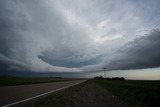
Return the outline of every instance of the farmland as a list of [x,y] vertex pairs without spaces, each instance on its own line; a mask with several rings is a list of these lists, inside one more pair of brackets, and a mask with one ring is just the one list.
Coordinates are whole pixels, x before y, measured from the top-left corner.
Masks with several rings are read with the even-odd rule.
[[129,104],[130,106],[137,107],[158,107],[156,106],[160,105],[159,98],[160,100],[160,81],[132,81],[134,80],[126,81],[109,81],[101,80],[97,80],[93,82],[95,82],[102,86],[109,91],[114,95],[118,97]]
[[[102,79],[103,80],[95,79],[91,79],[84,82],[75,86],[70,87],[64,90],[59,91],[55,93],[51,94],[47,96],[41,97],[35,100],[24,103],[24,105],[22,102],[22,106],[26,106],[35,107],[44,106],[48,107],[52,106],[57,107],[63,107],[70,106],[74,107],[89,106],[93,106],[97,107],[101,106],[118,107],[158,107],[159,104],[160,106],[159,98],[160,100],[160,81],[153,81],[145,80],[147,81],[133,80],[115,80],[110,79],[106,80]],[[0,80],[0,84],[1,88],[7,86],[24,85],[28,85],[29,88],[30,84],[44,83],[51,84],[49,85],[43,86],[43,90],[44,89],[48,87],[51,86],[52,82],[68,81],[73,80],[78,80],[76,79],[67,78],[53,77],[40,77],[36,78],[26,77],[1,77]]]
[[7,86],[22,85],[35,84],[40,83],[44,83],[55,82],[68,81],[73,80],[77,80],[72,78],[68,78],[54,77],[0,77],[0,86]]
[[49,107],[54,105],[55,107],[64,106],[80,107],[81,106],[94,106],[96,107],[96,105],[100,106],[104,106],[108,105],[110,107],[137,107],[158,107],[159,103],[160,95],[160,81],[135,81],[131,80],[121,81],[98,80],[90,80],[85,82],[78,85],[57,93],[53,95],[51,95],[47,97],[42,98],[34,102],[30,103],[26,106],[34,106],[32,107],[44,105]]

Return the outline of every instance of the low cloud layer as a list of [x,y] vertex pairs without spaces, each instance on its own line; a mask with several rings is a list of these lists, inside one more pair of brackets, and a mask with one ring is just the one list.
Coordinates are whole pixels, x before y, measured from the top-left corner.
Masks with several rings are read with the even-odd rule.
[[141,37],[136,39],[131,42],[127,43],[125,46],[118,50],[116,56],[115,54],[114,58],[108,61],[106,61],[104,66],[109,70],[120,70],[137,69],[141,69],[148,68],[159,67],[160,65],[160,56],[159,58],[160,52],[160,31],[158,30],[154,30],[150,32],[150,34]]
[[0,2],[0,71],[20,71],[43,72],[81,72],[85,70],[101,69],[105,67],[109,70],[120,70],[135,69],[159,67],[160,65],[160,53],[159,49],[160,45],[159,16],[160,13],[159,8],[159,0],[148,1],[125,1],[125,0],[113,2],[112,0],[105,1],[94,0],[96,1],[88,0],[83,1],[81,0],[74,1],[74,0],[61,1],[57,0],[16,0],[12,1],[2,0]]

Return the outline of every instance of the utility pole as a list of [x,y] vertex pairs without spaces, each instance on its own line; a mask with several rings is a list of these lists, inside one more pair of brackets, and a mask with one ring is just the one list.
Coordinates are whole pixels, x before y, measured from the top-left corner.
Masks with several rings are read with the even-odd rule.
[[106,68],[104,68],[104,77],[106,81]]

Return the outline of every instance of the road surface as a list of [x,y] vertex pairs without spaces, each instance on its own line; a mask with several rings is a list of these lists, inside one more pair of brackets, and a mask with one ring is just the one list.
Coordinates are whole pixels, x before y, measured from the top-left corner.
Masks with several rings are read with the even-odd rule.
[[27,85],[11,86],[0,86],[0,106],[5,106],[5,107],[14,105],[20,103],[40,97],[46,95],[47,95],[56,91],[67,88],[74,85],[78,84],[85,81],[86,80],[77,80],[73,81],[69,81],[59,82],[47,83],[35,84]]

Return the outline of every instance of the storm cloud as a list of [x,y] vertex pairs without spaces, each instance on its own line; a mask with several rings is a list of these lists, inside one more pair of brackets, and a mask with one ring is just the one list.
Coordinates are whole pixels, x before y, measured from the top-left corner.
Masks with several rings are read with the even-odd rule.
[[146,35],[136,39],[131,42],[127,43],[127,44],[117,51],[117,53],[112,60],[106,61],[106,64],[104,66],[109,70],[118,70],[135,69],[141,69],[148,68],[159,67],[160,65],[160,56],[159,58],[160,52],[160,31],[158,30],[154,30],[149,33],[151,34]]
[[118,70],[139,69],[160,67],[160,32],[159,27],[160,13],[159,0],[131,1],[122,0],[120,1],[106,0],[94,0],[96,1],[88,0],[68,0],[64,1],[54,0],[15,0],[11,1],[7,0],[1,0],[0,3],[0,72],[9,71],[44,72],[69,72],[73,73],[78,72],[85,72],[85,70],[92,70],[101,69],[105,67],[109,70]]
[[[47,1],[39,1],[33,0],[35,1],[1,1],[1,21],[0,25],[1,29],[1,37],[0,35],[1,45],[0,51],[1,57],[1,61],[9,67],[7,69],[13,69],[37,71],[80,71],[76,69],[70,69],[63,67],[62,63],[59,68],[56,63],[55,66],[50,64],[43,60],[42,56],[50,57],[50,59],[55,59],[63,57],[76,63],[81,62],[88,61],[95,57],[99,54],[96,53],[97,47],[93,48],[94,44],[90,37],[90,31],[84,29],[89,28],[87,25],[81,25],[81,21],[76,19],[76,17],[67,11],[64,13],[57,9],[61,8],[61,6],[56,8],[49,5]],[[27,66],[17,66],[17,62],[23,64]],[[69,22],[73,20],[71,19],[75,20],[73,22]],[[67,15],[67,18],[63,18]]]

